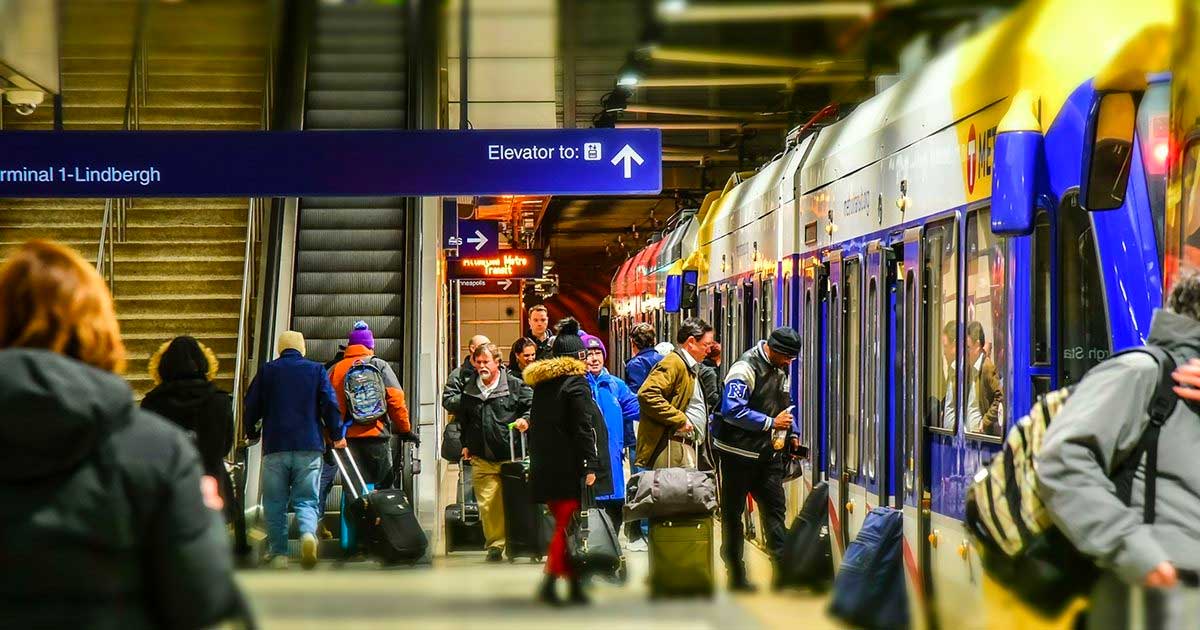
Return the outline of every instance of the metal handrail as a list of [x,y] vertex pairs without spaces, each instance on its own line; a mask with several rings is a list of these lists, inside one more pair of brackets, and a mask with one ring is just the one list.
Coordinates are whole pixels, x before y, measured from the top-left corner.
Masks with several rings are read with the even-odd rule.
[[115,207],[117,200],[113,199],[106,199],[104,215],[102,219],[96,263],[97,270],[106,280],[110,293],[114,291],[113,264],[113,245],[112,230]]

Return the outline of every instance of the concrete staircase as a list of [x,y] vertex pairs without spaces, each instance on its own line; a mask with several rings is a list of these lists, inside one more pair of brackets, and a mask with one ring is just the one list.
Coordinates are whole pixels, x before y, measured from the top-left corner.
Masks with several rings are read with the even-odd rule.
[[[129,202],[122,237],[114,245],[114,294],[129,358],[127,377],[139,397],[153,385],[146,371],[147,360],[162,342],[181,334],[192,334],[214,350],[221,364],[217,385],[230,391],[233,385],[249,199],[136,199]],[[266,55],[270,42],[269,13],[267,0],[207,0],[203,2],[149,3],[145,22],[141,87],[136,128],[144,130],[252,130],[262,128]],[[136,0],[74,0],[65,4],[63,51],[63,119],[65,129],[122,129],[136,22]],[[31,238],[50,238],[69,244],[94,263],[104,208],[104,200],[58,200],[0,200],[0,260],[7,248]],[[52,107],[14,123],[15,113],[5,111],[6,129],[51,129]]]

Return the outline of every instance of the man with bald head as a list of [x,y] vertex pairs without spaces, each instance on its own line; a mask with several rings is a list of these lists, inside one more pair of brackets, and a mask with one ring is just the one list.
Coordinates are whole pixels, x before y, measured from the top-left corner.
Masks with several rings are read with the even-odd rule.
[[483,335],[475,335],[469,339],[468,352],[461,365],[453,370],[448,376],[443,390],[442,405],[449,413],[456,413],[460,403],[464,385],[477,377],[478,374],[472,361],[472,356],[477,348],[491,343],[490,339]]

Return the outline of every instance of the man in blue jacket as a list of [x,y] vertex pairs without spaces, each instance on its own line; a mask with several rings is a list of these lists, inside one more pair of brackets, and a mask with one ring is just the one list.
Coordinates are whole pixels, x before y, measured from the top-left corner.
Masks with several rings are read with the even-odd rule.
[[261,436],[263,443],[262,477],[263,503],[268,533],[269,552],[268,561],[272,567],[285,568],[288,562],[288,537],[287,512],[289,503],[294,507],[301,536],[301,563],[306,570],[315,567],[317,560],[316,532],[322,509],[317,498],[326,430],[335,448],[346,448],[345,429],[335,393],[322,365],[304,358],[305,348],[303,335],[294,331],[284,331],[278,339],[279,358],[262,366],[251,383],[245,402],[244,430],[248,439],[255,440]]
[[773,561],[778,561],[783,548],[785,509],[783,482],[785,459],[798,445],[799,427],[790,406],[788,367],[802,349],[799,333],[789,327],[781,327],[772,332],[768,340],[762,341],[741,356],[731,367],[725,379],[720,422],[716,423],[713,444],[719,456],[721,469],[720,488],[722,511],[722,555],[726,562],[731,590],[747,592],[756,589],[747,579],[743,558],[743,512],[746,506],[746,495],[751,494],[760,507],[767,536],[767,546]]

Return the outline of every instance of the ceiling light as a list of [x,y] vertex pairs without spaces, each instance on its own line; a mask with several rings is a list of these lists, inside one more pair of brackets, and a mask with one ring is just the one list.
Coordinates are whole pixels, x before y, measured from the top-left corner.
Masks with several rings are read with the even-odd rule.
[[687,0],[662,0],[659,4],[659,12],[665,14],[676,14],[681,13],[687,9]]

